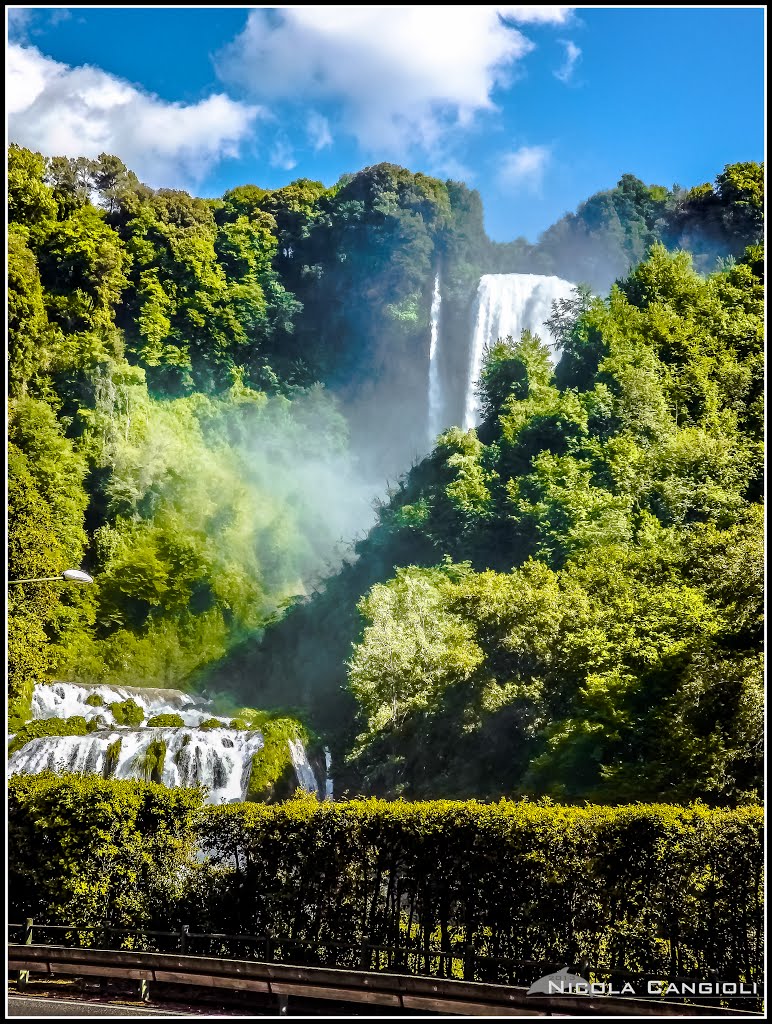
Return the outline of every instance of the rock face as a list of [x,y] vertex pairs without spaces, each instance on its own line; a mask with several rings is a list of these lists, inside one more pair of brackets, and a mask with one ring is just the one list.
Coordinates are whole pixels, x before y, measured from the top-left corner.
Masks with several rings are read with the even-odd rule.
[[[247,798],[253,766],[266,746],[263,731],[229,728],[230,718],[214,715],[208,701],[176,690],[61,683],[36,686],[32,703],[33,720],[26,728],[31,735],[48,720],[86,720],[86,735],[35,735],[16,750],[21,733],[15,737],[7,773],[37,773],[45,770],[98,773],[106,777],[147,779],[170,787],[203,785],[207,790],[209,803],[237,802]],[[324,799],[330,796],[326,772],[320,772],[322,761],[315,757],[316,773],[300,736],[286,739],[286,769],[283,789],[292,792],[297,786]],[[127,701],[139,708],[145,722],[160,715],[173,715],[185,724],[175,727],[125,724]],[[271,786],[263,797],[269,799],[279,796]]]

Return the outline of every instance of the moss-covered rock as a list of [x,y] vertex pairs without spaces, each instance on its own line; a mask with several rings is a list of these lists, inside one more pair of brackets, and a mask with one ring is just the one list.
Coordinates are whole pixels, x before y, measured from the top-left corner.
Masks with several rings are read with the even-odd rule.
[[191,734],[185,733],[182,738],[179,746],[172,756],[175,765],[180,766],[181,762],[183,759],[183,753],[185,749],[191,742]]
[[254,713],[252,720],[256,724],[257,714],[264,716],[258,730],[263,734],[263,746],[259,752],[253,756],[246,797],[248,801],[269,803],[288,798],[295,792],[297,780],[290,752],[289,741],[308,742],[308,735],[302,726],[292,718],[270,718],[264,713]]
[[33,681],[28,679],[21,682],[17,680],[14,688],[9,681],[9,689],[7,710],[8,716],[8,728],[11,733],[18,730],[30,719],[32,698],[34,687]]
[[107,746],[103,774],[105,778],[111,778],[114,774],[117,768],[119,760],[122,743],[122,739],[119,738]]
[[109,705],[110,710],[117,725],[136,726],[141,725],[144,719],[144,712],[140,705],[135,702],[131,697],[125,701],[121,702],[114,702]]
[[216,718],[211,718],[203,721],[196,727],[199,729],[207,730],[214,729],[223,728],[225,727],[223,722]]
[[84,702],[87,705],[94,707],[99,707],[104,706],[104,698],[100,694],[94,693],[88,696]]
[[29,742],[34,739],[49,736],[87,735],[88,730],[88,724],[83,716],[74,716],[63,719],[56,718],[31,720],[20,727],[8,749],[9,756],[21,749]]
[[150,782],[161,783],[167,748],[166,742],[162,739],[152,740],[148,747],[139,765],[139,769],[144,780]]
[[184,727],[185,723],[181,715],[174,713],[164,713],[152,717],[145,723],[149,727],[160,727],[179,728]]

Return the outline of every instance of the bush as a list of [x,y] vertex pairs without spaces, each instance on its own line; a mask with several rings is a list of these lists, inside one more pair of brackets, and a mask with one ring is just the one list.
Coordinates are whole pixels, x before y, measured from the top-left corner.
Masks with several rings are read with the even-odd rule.
[[316,945],[368,943],[405,949],[403,960],[385,966],[421,971],[441,951],[460,957],[467,946],[475,948],[478,979],[516,984],[516,973],[506,960],[569,964],[586,958],[595,967],[670,976],[715,969],[719,978],[758,982],[762,968],[763,812],[758,806],[732,810],[662,804],[576,807],[502,800],[497,803],[439,801],[420,803],[368,799],[331,804],[306,795],[275,806],[251,803],[202,807],[199,792],[136,782],[47,773],[13,777],[9,784],[9,890],[13,919],[117,923],[171,929],[194,919],[200,932],[287,936]]
[[149,727],[159,727],[180,728],[185,726],[183,718],[179,714],[173,713],[165,713],[151,717],[146,724]]
[[[208,808],[201,827],[201,844],[214,870],[200,913],[208,916],[205,929],[258,935],[269,929],[314,943],[320,934],[330,941],[395,945],[395,939],[415,951],[415,968],[421,970],[421,950],[461,951],[470,942],[479,955],[565,964],[586,958],[591,964],[631,971],[698,971],[709,963],[721,977],[759,979],[761,969],[762,813],[758,806],[734,810],[658,805],[573,807],[502,800],[498,803],[436,801],[423,803],[371,799],[329,804],[303,797],[274,806],[247,803]],[[514,982],[513,976],[491,974],[487,979]]]
[[135,702],[131,697],[125,701],[121,702],[114,702],[109,705],[110,710],[117,725],[137,726],[141,725],[144,719],[144,712],[141,706]]
[[8,822],[9,858],[9,912],[53,923],[105,924],[166,929],[180,918],[174,911],[194,868],[194,818],[200,808],[203,794],[200,790],[174,789],[133,780],[104,780],[97,775],[43,773],[15,776],[9,780]]
[[224,728],[224,723],[216,718],[210,718],[201,722],[196,728],[205,730],[218,729]]
[[18,730],[8,748],[9,756],[21,749],[29,742],[34,739],[49,736],[83,736],[92,730],[83,716],[73,716],[65,719],[53,718],[49,719],[38,719],[29,721]]

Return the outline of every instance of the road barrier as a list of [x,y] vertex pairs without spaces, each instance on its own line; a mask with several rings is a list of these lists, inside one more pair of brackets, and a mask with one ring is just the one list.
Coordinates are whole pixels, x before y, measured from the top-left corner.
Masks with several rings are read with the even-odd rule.
[[275,1000],[285,1013],[289,997],[386,1007],[397,1011],[459,1015],[539,1016],[557,1014],[572,1016],[760,1016],[753,1012],[649,999],[586,995],[527,995],[527,989],[522,987],[371,971],[346,970],[173,954],[15,943],[8,946],[8,969],[48,977],[61,975],[137,981],[146,999],[157,984],[171,983],[238,992],[252,992]]

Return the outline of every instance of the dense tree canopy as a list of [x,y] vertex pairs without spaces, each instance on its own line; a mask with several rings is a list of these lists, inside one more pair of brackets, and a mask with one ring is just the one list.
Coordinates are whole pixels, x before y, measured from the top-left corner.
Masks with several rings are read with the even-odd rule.
[[[479,196],[462,185],[381,163],[327,186],[304,178],[274,191],[246,184],[213,201],[143,185],[116,157],[49,159],[12,145],[9,152],[9,481],[11,578],[36,577],[81,564],[97,576],[92,589],[40,584],[12,587],[9,640],[11,719],[24,721],[33,683],[54,677],[237,689],[246,705],[302,706],[332,744],[341,785],[368,792],[470,795],[545,793],[565,797],[747,800],[758,785],[760,730],[758,551],[763,427],[762,167],[749,163],[728,165],[712,185],[670,190],[628,176],[557,223],[535,244],[493,245],[485,235]],[[435,275],[442,275],[445,343],[464,360],[470,313],[480,273],[511,270],[560,274],[611,293],[603,300],[584,287],[556,307],[549,324],[563,355],[555,371],[536,336],[499,340],[488,353],[479,389],[483,420],[476,432],[451,428],[405,473],[426,428],[427,337]],[[369,520],[363,480],[399,474],[367,535],[341,570],[339,544]]]
[[762,728],[761,617],[762,600],[761,417],[763,302],[755,252],[706,279],[693,271],[688,255],[657,247],[604,301],[580,294],[552,319],[565,353],[553,375],[546,348],[530,334],[498,342],[488,354],[480,385],[484,419],[478,431],[449,430],[438,438],[434,451],[400,482],[368,538],[357,546],[359,557],[308,604],[299,606],[256,648],[233,653],[222,672],[239,674],[242,664],[260,665],[262,692],[272,694],[275,674],[301,676],[322,643],[330,655],[315,662],[316,687],[339,710],[346,705],[336,694],[345,686],[358,709],[359,733],[338,729],[340,756],[347,754],[350,786],[391,795],[541,793],[564,798],[753,800],[760,784]]

